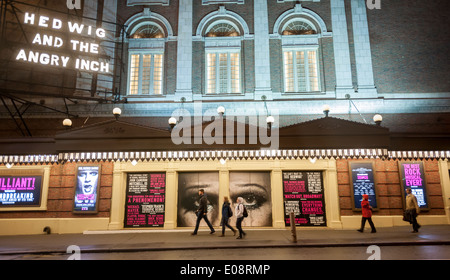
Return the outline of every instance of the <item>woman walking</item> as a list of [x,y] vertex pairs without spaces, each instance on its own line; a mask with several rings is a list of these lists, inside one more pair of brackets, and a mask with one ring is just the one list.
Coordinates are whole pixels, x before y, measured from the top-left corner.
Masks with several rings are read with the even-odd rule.
[[225,227],[227,227],[233,231],[234,235],[236,234],[236,230],[232,228],[229,224],[229,219],[233,214],[231,209],[230,204],[228,197],[225,196],[224,198],[224,202],[222,208],[222,218],[221,222],[222,226],[222,235],[218,236],[220,237],[224,237],[225,235]]
[[366,221],[367,219],[372,229],[371,233],[376,233],[376,229],[373,222],[371,218],[372,216],[372,208],[369,203],[368,198],[369,200],[369,196],[366,194],[364,194],[362,195],[363,199],[361,202],[362,214],[361,227],[358,231],[362,233],[364,230],[364,229]]
[[238,197],[236,203],[237,201],[237,204],[235,210],[237,220],[236,221],[236,226],[239,231],[239,236],[235,239],[242,239],[246,234],[242,229],[242,222],[244,218],[244,210],[243,199],[242,197]]

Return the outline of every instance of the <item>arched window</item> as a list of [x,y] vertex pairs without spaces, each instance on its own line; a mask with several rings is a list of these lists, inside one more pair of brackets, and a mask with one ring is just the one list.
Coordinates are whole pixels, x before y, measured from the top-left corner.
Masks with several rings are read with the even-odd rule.
[[317,33],[315,29],[309,24],[304,21],[298,20],[294,20],[286,25],[282,33],[282,35],[300,35],[315,34]]
[[231,21],[225,20],[217,20],[209,25],[204,35],[205,39],[206,69],[206,94],[218,94],[241,93],[241,56],[240,31],[236,24]]
[[284,91],[289,93],[304,92],[315,92],[320,91],[319,64],[318,54],[319,46],[317,36],[317,31],[314,25],[308,20],[299,17],[295,17],[286,21],[282,28],[282,35],[284,82]]
[[223,23],[218,23],[211,27],[205,36],[208,37],[234,37],[239,36],[239,32],[234,26],[229,23],[225,22],[221,22]]
[[160,27],[154,24],[150,23],[145,23],[145,24],[139,27],[131,36],[131,38],[137,39],[142,38],[163,38],[164,36],[163,32]]
[[150,21],[144,21],[135,25],[132,29],[129,36],[129,61],[128,94],[131,95],[161,95],[163,92],[163,71],[164,55],[165,35],[161,26],[154,22]]

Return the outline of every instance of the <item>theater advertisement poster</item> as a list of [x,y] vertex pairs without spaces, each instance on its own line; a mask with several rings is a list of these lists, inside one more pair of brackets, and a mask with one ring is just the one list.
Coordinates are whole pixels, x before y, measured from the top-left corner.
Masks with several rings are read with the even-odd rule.
[[220,214],[221,208],[219,208],[219,172],[180,172],[178,175],[178,198],[177,221],[177,227],[195,227],[197,218],[196,211],[199,206],[199,197],[198,193],[199,189],[203,189],[207,198],[207,211],[208,209],[207,217],[213,226],[219,226],[220,222]]
[[40,205],[42,185],[42,176],[8,176],[0,175],[0,207],[29,206],[33,207],[34,206],[38,207]]
[[362,162],[349,162],[350,177],[352,190],[353,204],[353,210],[361,210],[361,202],[363,199],[362,197],[364,194],[369,196],[369,203],[373,210],[378,210],[376,187],[374,168],[374,161]]
[[125,208],[124,227],[164,227],[165,204],[166,173],[127,173],[127,184]]
[[[270,181],[270,172],[248,171],[230,171],[229,176],[229,198],[233,212],[235,212],[236,202],[238,197],[242,197],[243,203],[248,211],[248,217],[244,219],[242,225],[246,227],[268,227],[272,226],[271,179]],[[208,211],[207,216],[212,225],[216,227],[220,225],[222,204],[219,205],[219,172],[180,172],[178,175],[178,196],[177,227],[194,227],[196,223],[197,217],[195,212],[199,206],[199,197],[198,193],[199,189],[203,189],[207,198],[207,207]],[[235,214],[230,219],[230,225],[235,225],[236,221]],[[200,225],[202,226],[206,225],[203,220]]]
[[100,165],[94,166],[77,166],[77,175],[73,212],[82,214],[85,213],[97,213],[98,201],[98,194],[100,174]]
[[[229,174],[229,182],[230,186],[229,191],[233,212],[237,205],[236,201],[238,197],[242,197],[244,206],[246,207],[249,216],[243,219],[242,226],[249,227],[268,227],[272,226],[272,214],[271,181],[270,172],[252,171],[231,171]],[[230,221],[235,225],[236,219],[235,214]]]
[[296,226],[326,226],[326,221],[325,204],[322,172],[318,171],[294,171],[290,172],[283,172],[283,193],[284,199],[285,225],[290,227],[290,213],[294,211],[295,217],[295,222]]
[[403,202],[405,206],[406,194],[407,196],[406,189],[411,187],[411,192],[417,199],[418,205],[421,210],[429,210],[428,200],[426,188],[425,174],[424,169],[423,162],[399,162],[399,168],[403,194]]

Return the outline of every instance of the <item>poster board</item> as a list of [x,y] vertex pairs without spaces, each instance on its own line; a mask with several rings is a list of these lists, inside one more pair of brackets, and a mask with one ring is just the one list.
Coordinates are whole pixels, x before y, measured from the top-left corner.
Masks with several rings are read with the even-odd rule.
[[366,193],[369,197],[369,203],[374,211],[378,210],[378,198],[376,190],[375,170],[373,161],[349,161],[349,165],[350,181],[352,197],[352,206],[354,211],[361,211],[361,207],[362,195]]
[[323,176],[321,171],[285,171],[283,174],[283,192],[284,202],[285,224],[286,226],[290,226],[290,212],[294,212],[295,216],[295,222],[296,226],[327,226],[326,217],[324,191]]
[[98,196],[100,184],[101,165],[78,165],[77,167],[76,180],[76,184],[74,197],[73,212],[79,214],[89,214],[98,213]]
[[0,175],[0,208],[11,207],[41,207],[41,199],[43,176],[41,175]]
[[404,209],[406,206],[406,189],[411,188],[412,193],[416,196],[419,207],[421,211],[429,211],[429,204],[428,195],[426,187],[426,181],[425,176],[424,165],[422,161],[400,161],[399,164],[400,182],[401,180],[403,199],[403,203]]
[[155,173],[127,173],[127,182],[125,206],[124,227],[128,228],[133,227],[164,227],[165,209],[166,176],[165,172],[157,172]]
[[178,172],[178,183],[177,226],[180,227],[195,227],[197,218],[196,211],[199,206],[199,198],[198,191],[202,188],[207,199],[207,217],[213,226],[219,226],[220,224],[221,205],[219,205],[219,173],[214,171],[202,171],[198,172]]

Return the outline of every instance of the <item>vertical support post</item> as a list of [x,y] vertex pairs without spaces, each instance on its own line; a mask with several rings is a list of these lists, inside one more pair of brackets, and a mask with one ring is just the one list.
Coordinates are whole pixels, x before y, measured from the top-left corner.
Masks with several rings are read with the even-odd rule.
[[192,30],[193,0],[179,0],[179,15],[178,32],[177,55],[177,67],[176,86],[175,97],[176,101],[180,101],[183,97],[187,101],[192,101],[192,54],[193,56]]
[[357,73],[358,91],[357,97],[366,98],[377,98],[377,91],[374,84],[374,80],[372,62],[372,58],[368,25],[367,13],[366,12],[366,4],[364,0],[352,0],[351,3],[352,18],[353,32],[356,66]]
[[333,32],[333,42],[335,62],[336,78],[336,97],[339,99],[344,99],[346,94],[352,95],[354,92],[352,77],[350,58],[349,42],[348,37],[347,24],[344,0],[331,0],[331,9]]
[[255,29],[254,33],[255,56],[255,100],[261,100],[261,97],[265,95],[268,100],[272,100],[270,69],[269,27],[268,12],[267,0],[254,0],[254,7]]
[[292,240],[295,244],[297,241],[297,237],[295,221],[295,216],[294,212],[290,212],[290,223],[292,238],[294,240]]

